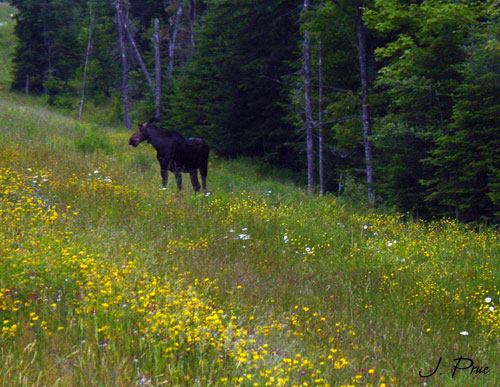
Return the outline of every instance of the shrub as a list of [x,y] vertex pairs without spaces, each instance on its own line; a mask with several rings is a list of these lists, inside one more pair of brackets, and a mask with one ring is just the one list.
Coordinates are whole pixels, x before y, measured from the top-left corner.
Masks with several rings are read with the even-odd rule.
[[113,149],[111,145],[107,136],[103,132],[96,129],[97,128],[90,127],[85,133],[82,137],[77,138],[74,140],[76,149],[81,152],[86,154],[93,153],[98,151],[102,151],[107,154],[112,153]]

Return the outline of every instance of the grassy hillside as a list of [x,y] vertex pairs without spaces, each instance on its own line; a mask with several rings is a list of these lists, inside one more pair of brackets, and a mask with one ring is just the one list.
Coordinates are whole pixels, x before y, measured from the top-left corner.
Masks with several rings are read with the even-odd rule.
[[[144,143],[135,150],[127,145],[129,132],[77,121],[42,107],[39,101],[2,91],[0,95],[0,360],[0,380],[3,386],[352,386],[500,386],[499,351],[500,319],[500,253],[498,232],[492,229],[474,229],[448,220],[432,223],[403,221],[403,217],[379,213],[332,197],[308,197],[293,184],[265,177],[250,161],[225,161],[211,155],[207,194],[193,194],[185,177],[185,189],[177,194],[172,177],[167,191],[160,189],[160,175],[153,149]],[[478,368],[452,371],[460,356],[471,359]],[[421,378],[434,369],[442,357],[440,369],[430,378]],[[457,368],[466,368],[472,361],[462,360]]]
[[[211,159],[208,194],[194,194],[188,188],[177,194],[172,180],[168,190],[161,190],[159,171],[152,148],[145,144],[136,149],[127,146],[128,132],[78,122],[15,98],[13,103],[5,92],[0,98],[0,202],[1,232],[0,308],[2,328],[0,379],[7,385],[210,385],[272,386],[277,385],[420,385],[497,385],[500,380],[498,371],[499,299],[499,236],[493,229],[475,230],[448,220],[430,224],[405,222],[399,217],[357,210],[332,197],[310,198],[292,185],[264,178],[248,163]],[[457,372],[452,380],[449,368],[460,355],[492,370],[488,375],[470,375],[469,370]],[[427,381],[417,374],[434,368],[440,356],[443,360],[442,373]]]

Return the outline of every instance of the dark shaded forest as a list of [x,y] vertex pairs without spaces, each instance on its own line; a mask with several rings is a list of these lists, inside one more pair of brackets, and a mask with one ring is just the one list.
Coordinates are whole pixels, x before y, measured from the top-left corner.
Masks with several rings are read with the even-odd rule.
[[23,93],[46,95],[50,104],[71,108],[81,113],[87,103],[112,105],[128,128],[154,115],[162,116],[161,127],[180,131],[187,136],[202,136],[221,157],[251,156],[307,176],[309,193],[348,195],[362,188],[366,202],[387,205],[421,218],[451,217],[464,221],[485,221],[497,224],[500,213],[500,4],[498,0],[321,0],[165,0],[161,1],[61,0],[14,0],[10,3],[17,8],[15,33],[18,40],[13,61],[13,89]]

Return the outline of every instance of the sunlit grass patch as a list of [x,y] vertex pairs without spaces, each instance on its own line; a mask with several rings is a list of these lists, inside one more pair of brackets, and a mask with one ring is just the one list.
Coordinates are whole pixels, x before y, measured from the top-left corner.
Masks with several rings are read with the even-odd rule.
[[[1,227],[3,260],[2,287],[0,297],[3,322],[1,334],[8,343],[36,341],[43,348],[55,345],[54,340],[61,340],[61,334],[73,339],[73,350],[84,345],[99,351],[127,351],[127,357],[136,370],[142,365],[147,368],[155,367],[172,383],[187,383],[191,380],[229,382],[242,386],[249,381],[271,385],[287,385],[295,380],[325,380],[321,375],[327,368],[342,369],[349,364],[343,357],[330,362],[329,368],[324,360],[318,369],[312,360],[300,353],[294,353],[294,359],[289,361],[285,349],[277,356],[277,352],[270,353],[264,339],[270,334],[255,334],[262,329],[257,326],[243,328],[238,316],[230,315],[219,309],[199,291],[215,283],[210,280],[194,281],[194,287],[190,285],[184,275],[172,266],[170,274],[160,277],[151,275],[134,260],[134,254],[131,250],[120,259],[99,254],[94,247],[84,247],[72,230],[77,229],[81,211],[69,204],[59,210],[61,206],[55,199],[58,190],[64,191],[69,185],[74,195],[86,195],[87,199],[112,193],[114,199],[126,203],[127,190],[95,170],[84,179],[74,176],[66,181],[60,181],[50,172],[26,168],[17,171],[5,168],[0,171],[2,186],[0,206],[3,223],[9,227]],[[180,241],[177,245],[182,250],[169,252],[173,254],[206,247],[206,242],[190,244]],[[154,383],[160,382],[159,375],[153,377]],[[11,158],[6,151],[3,158]]]

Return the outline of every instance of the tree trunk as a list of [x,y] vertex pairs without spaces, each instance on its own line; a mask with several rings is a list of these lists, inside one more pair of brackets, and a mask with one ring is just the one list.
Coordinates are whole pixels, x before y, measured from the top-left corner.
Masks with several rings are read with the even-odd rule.
[[180,18],[183,12],[182,7],[179,2],[175,15],[171,19],[170,23],[171,31],[169,43],[169,66],[168,73],[170,79],[173,73],[174,65],[175,48],[178,29]]
[[116,5],[119,42],[121,52],[122,70],[122,90],[124,113],[124,122],[127,129],[131,129],[132,125],[131,126],[130,107],[129,96],[128,73],[128,65],[125,42],[123,27],[124,18],[121,11],[119,2]]
[[43,92],[46,96],[48,93],[46,82],[49,80],[53,73],[52,64],[52,43],[48,36],[47,20],[49,20],[50,12],[49,6],[47,0],[44,0],[41,11],[41,17],[43,20],[42,32],[43,42],[46,51],[45,52],[48,69],[42,74],[42,80]]
[[[303,66],[305,101],[305,118],[306,140],[307,161],[308,181],[308,194],[311,195],[314,189],[314,154],[313,131],[312,106],[311,89],[311,57],[310,38],[309,31],[305,29],[304,33],[303,52],[304,62]],[[304,5],[303,7],[304,11],[309,10],[309,0],[304,0]]]
[[321,38],[319,38],[318,45],[318,140],[319,174],[319,191],[320,195],[324,195],[324,181],[323,158],[323,112],[322,108],[323,100],[323,66],[322,47],[322,43]]
[[366,177],[368,188],[368,201],[371,205],[375,200],[375,196],[373,184],[374,180],[373,165],[373,147],[370,140],[371,132],[371,128],[370,115],[368,103],[368,94],[369,96],[368,85],[367,56],[367,40],[367,34],[366,29],[362,20],[362,12],[360,8],[356,22],[358,38],[358,48],[362,97],[362,115],[363,137],[363,142],[365,154],[366,173]]
[[30,77],[29,73],[26,74],[25,83],[25,94],[28,95],[29,95]]
[[189,16],[190,14],[189,23],[189,33],[191,46],[195,46],[194,33],[194,26],[196,19],[196,0],[189,0]]
[[160,119],[162,114],[161,111],[161,68],[160,47],[159,26],[159,22],[158,18],[155,18],[154,25],[154,40],[155,62],[155,88],[154,92],[155,96],[155,102],[156,112],[155,114],[156,118]]
[[81,117],[82,115],[85,97],[86,81],[86,75],[88,64],[89,59],[92,46],[92,35],[93,23],[92,4],[92,0],[89,0],[89,30],[88,41],[85,58],[84,63],[83,73],[82,86],[82,90],[80,103],[78,117],[78,121],[81,121]]
[[148,71],[144,63],[144,62],[135,42],[127,25],[127,21],[124,17],[123,24],[123,28],[125,31],[127,35],[129,41],[132,47],[134,53],[137,59],[145,77],[149,85],[154,92],[154,90],[153,83]]

